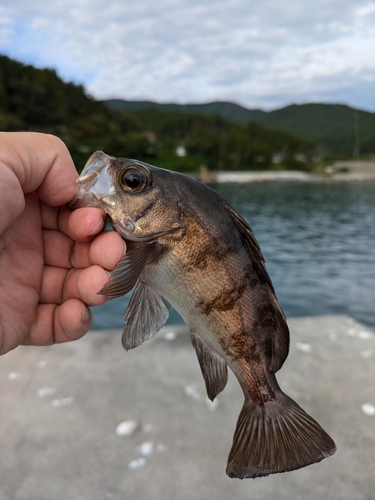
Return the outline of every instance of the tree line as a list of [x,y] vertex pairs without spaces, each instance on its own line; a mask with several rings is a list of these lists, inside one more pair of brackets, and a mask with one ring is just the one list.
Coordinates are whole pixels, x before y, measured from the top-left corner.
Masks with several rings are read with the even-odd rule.
[[60,137],[67,145],[78,168],[82,168],[89,155],[96,150],[102,150],[111,155],[134,158],[168,168],[184,171],[197,171],[201,166],[214,170],[246,170],[275,168],[310,169],[316,150],[315,144],[284,132],[270,129],[256,123],[242,124],[231,121],[217,115],[213,115],[168,111],[154,108],[124,111],[114,109],[88,95],[82,85],[62,81],[53,69],[38,69],[0,55],[0,129],[4,131],[32,130],[52,133]]

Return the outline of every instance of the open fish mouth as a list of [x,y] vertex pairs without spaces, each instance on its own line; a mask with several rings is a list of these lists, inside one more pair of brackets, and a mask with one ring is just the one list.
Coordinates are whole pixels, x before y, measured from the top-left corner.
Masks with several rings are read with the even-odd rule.
[[95,152],[88,160],[80,175],[76,180],[79,187],[77,194],[72,201],[67,204],[68,208],[72,210],[84,207],[97,207],[103,209],[106,204],[110,203],[111,197],[115,191],[115,187],[108,171],[108,167],[114,158],[107,155],[101,152]]

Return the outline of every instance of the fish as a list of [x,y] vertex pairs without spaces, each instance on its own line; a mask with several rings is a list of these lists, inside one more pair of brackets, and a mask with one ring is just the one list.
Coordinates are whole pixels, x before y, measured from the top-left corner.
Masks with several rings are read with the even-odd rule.
[[190,329],[191,340],[197,356],[209,399],[213,401],[226,386],[229,366],[237,379],[244,395],[244,403],[239,415],[225,472],[232,478],[253,478],[295,470],[322,460],[335,452],[337,446],[323,428],[292,399],[282,391],[274,375],[282,366],[289,352],[289,331],[286,318],[279,304],[260,248],[248,223],[213,189],[189,176],[150,165],[134,159],[116,158],[99,151],[90,157],[77,181],[80,189],[68,208],[97,207],[106,213],[113,227],[126,242],[127,251],[100,292],[108,300],[122,296],[135,288],[125,314],[122,343],[127,351],[155,336],[165,323],[173,305]]

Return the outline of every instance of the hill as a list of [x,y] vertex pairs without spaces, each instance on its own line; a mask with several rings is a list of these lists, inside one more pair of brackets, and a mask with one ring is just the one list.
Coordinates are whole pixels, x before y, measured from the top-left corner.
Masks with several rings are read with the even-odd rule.
[[130,101],[119,99],[109,99],[111,100],[102,101],[112,108],[124,111],[130,111],[154,108],[169,111],[183,112],[210,115],[218,115],[229,120],[244,124],[260,121],[265,112],[257,109],[251,110],[245,108],[235,103],[218,101],[204,104],[181,104],[167,103],[163,104],[150,101]]
[[314,103],[298,105],[291,105],[284,108],[268,112],[256,109],[247,109],[237,104],[226,102],[215,102],[203,104],[163,104],[147,101],[128,101],[111,99],[105,102],[112,108],[126,110],[137,110],[149,108],[153,108],[183,112],[207,114],[211,115],[215,114],[242,124],[255,123],[274,129],[289,133],[316,144],[323,155],[336,155],[348,157],[352,157],[355,149],[364,154],[375,154],[375,113],[357,110],[344,105],[334,104],[324,104]]
[[[307,169],[315,151],[314,144],[285,132],[273,130],[256,123],[245,124],[233,121],[219,115],[217,105],[209,105],[210,112],[202,112],[198,106],[190,105],[183,109],[177,105],[172,105],[167,109],[147,103],[125,110],[119,101],[109,106],[88,96],[82,86],[62,81],[53,69],[40,70],[13,60],[5,56],[0,56],[0,130],[35,130],[53,133],[61,137],[66,143],[77,165],[81,168],[93,150],[103,150],[112,155],[132,157],[164,167],[185,171],[197,170],[202,164],[211,169],[237,170],[246,169],[291,168]],[[241,107],[228,103],[225,107],[228,115],[238,115]]]
[[127,132],[138,130],[138,125],[129,116],[112,110],[104,104],[89,97],[82,86],[64,82],[59,78],[54,70],[48,69],[41,70],[0,55],[0,130],[8,131],[31,130],[52,133],[60,137],[68,146],[76,164],[82,166],[90,153],[98,149],[110,149],[112,141]]
[[[228,170],[282,168],[307,169],[316,151],[315,145],[310,142],[296,137],[288,133],[267,128],[259,124],[251,123],[246,125],[234,122],[217,115],[167,110],[156,107],[132,110],[126,111],[132,119],[136,119],[142,128],[153,133],[158,139],[155,143],[158,159],[170,168],[177,168],[181,170],[189,170],[203,164],[210,169],[219,170]],[[180,153],[172,159],[170,155],[171,147],[177,152],[177,147]]]
[[358,148],[361,153],[375,153],[375,113],[371,113],[354,109],[347,106],[334,104],[312,104],[294,105],[264,114],[256,121],[261,124],[291,133],[317,144],[328,153],[352,157],[354,150]]

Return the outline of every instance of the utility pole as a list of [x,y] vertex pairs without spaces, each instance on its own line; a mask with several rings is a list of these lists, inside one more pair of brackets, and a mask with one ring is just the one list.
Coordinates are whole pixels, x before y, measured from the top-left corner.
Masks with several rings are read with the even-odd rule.
[[356,165],[358,168],[359,155],[360,151],[359,150],[359,143],[358,124],[358,117],[357,110],[354,110],[354,142],[353,157],[354,161],[358,164]]

